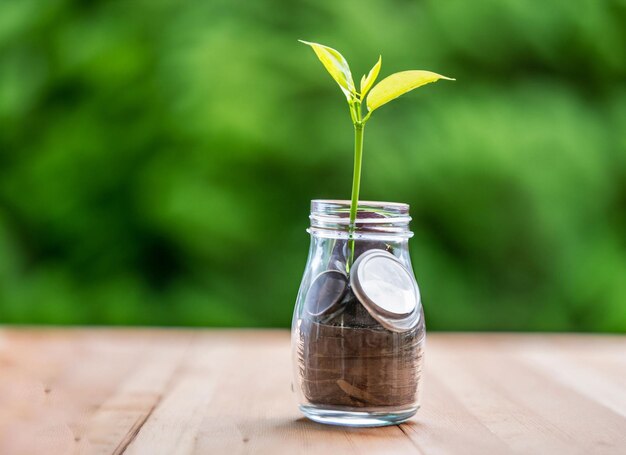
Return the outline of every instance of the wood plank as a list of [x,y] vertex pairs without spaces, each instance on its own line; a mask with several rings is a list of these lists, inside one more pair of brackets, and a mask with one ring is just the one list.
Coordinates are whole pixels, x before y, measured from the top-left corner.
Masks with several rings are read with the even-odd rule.
[[[571,390],[562,387],[550,377],[537,372],[533,366],[520,362],[519,355],[527,349],[527,341],[523,347],[506,339],[488,337],[467,339],[463,337],[456,339],[450,337],[435,347],[433,370],[476,417],[514,451],[530,453],[619,453],[620,448],[626,447],[624,420],[596,402]],[[546,349],[553,347],[548,341]],[[560,347],[566,351],[570,347]]]
[[162,337],[153,340],[137,362],[135,367],[117,389],[95,412],[89,420],[84,438],[90,442],[90,447],[82,453],[97,454],[119,454],[124,452],[140,431],[149,416],[160,402],[169,389],[177,371],[181,366],[192,340],[191,334],[181,334],[176,337]]
[[9,422],[0,433],[0,453],[13,453],[16,447],[27,447],[26,453],[72,453],[86,443],[79,436],[84,419],[121,377],[123,372],[105,365],[113,362],[124,363],[125,359],[116,351],[112,343],[98,343],[85,332],[75,332],[72,337],[55,332],[47,334],[27,331],[23,332],[11,332],[8,338],[9,348],[1,352],[0,357],[8,368],[3,368],[2,381],[0,385],[0,411]]
[[422,406],[415,418],[409,422],[401,425],[405,432],[421,453],[436,454],[448,454],[459,453],[459,448],[463,448],[462,453],[469,455],[500,454],[510,452],[510,448],[499,438],[475,415],[464,404],[462,399],[458,397],[440,378],[427,368],[426,370]]
[[204,454],[209,453],[308,454],[329,452],[469,454],[502,453],[623,453],[626,446],[626,336],[430,334],[427,347],[422,408],[411,422],[386,428],[358,429],[323,426],[302,418],[291,390],[291,361],[288,331],[97,329],[72,330],[0,328],[0,453],[5,454]]
[[220,392],[214,395],[207,409],[201,432],[198,436],[193,453],[203,454],[210,453],[299,454],[316,454],[332,451],[342,453],[355,450],[365,453],[408,453],[416,451],[410,441],[398,427],[394,427],[363,430],[323,426],[306,420],[299,414],[295,397],[291,390],[291,358],[288,333],[281,332],[271,333],[247,332],[232,334],[219,340],[219,349],[227,353],[219,362],[215,372],[217,379],[216,387]]

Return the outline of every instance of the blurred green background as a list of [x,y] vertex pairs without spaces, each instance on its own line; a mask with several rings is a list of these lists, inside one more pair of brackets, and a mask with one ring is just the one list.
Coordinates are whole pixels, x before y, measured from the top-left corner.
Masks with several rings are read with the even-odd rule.
[[427,69],[458,78],[457,82],[429,85],[377,111],[366,129],[362,199],[410,202],[414,220],[411,250],[430,329],[626,331],[626,1],[613,0],[353,1],[326,1],[146,0],[116,1],[23,0],[0,2],[0,323],[197,325],[201,326],[288,326],[308,249],[308,211],[311,198],[349,198],[352,167],[352,128],[344,96],[300,38],[324,43],[340,50],[349,59],[356,81],[383,54],[382,77],[404,69]]

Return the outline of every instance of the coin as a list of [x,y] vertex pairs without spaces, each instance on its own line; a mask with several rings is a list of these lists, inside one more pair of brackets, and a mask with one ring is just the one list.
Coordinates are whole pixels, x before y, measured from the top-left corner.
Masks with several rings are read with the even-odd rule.
[[371,315],[386,327],[392,330],[406,330],[412,323],[415,318],[413,317],[420,302],[419,290],[411,272],[393,255],[383,250],[375,249],[362,254],[353,264],[350,275],[350,282],[352,290]]
[[305,307],[308,313],[313,316],[319,316],[334,311],[342,299],[348,286],[348,281],[347,277],[343,272],[336,270],[328,270],[319,274],[313,281],[307,293],[305,301]]
[[[354,251],[353,258],[356,259],[362,254],[370,250],[376,249],[385,250],[393,254],[393,248],[391,244],[382,241],[365,239],[358,239],[354,241]],[[349,248],[350,244],[349,239],[337,239],[335,243],[331,257],[331,263],[335,264],[337,269],[342,269],[342,264],[345,268],[345,262],[351,255]]]

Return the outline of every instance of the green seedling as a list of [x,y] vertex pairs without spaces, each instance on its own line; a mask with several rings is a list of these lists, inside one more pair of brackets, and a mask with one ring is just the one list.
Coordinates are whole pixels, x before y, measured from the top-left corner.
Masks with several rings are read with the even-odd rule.
[[[348,63],[344,57],[336,50],[321,44],[299,40],[303,43],[311,47],[328,72],[337,83],[346,97],[349,107],[350,114],[354,127],[354,167],[349,220],[349,246],[350,254],[346,265],[348,272],[354,259],[354,235],[359,196],[362,161],[364,127],[374,111],[389,102],[414,89],[441,79],[450,80],[455,80],[430,71],[420,70],[403,71],[390,75],[374,85],[381,69],[382,57],[380,57],[368,74],[363,76],[360,82],[360,90],[356,89]],[[364,116],[363,105],[368,109]]]

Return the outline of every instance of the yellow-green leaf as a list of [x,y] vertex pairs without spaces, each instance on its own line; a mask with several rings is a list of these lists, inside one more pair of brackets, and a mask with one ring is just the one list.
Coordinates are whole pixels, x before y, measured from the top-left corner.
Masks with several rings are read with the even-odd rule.
[[372,111],[394,99],[414,89],[429,83],[435,82],[440,79],[451,80],[455,80],[430,71],[416,70],[406,71],[393,74],[384,79],[372,88],[367,99],[367,106],[369,111]]
[[320,44],[299,40],[299,41],[312,47],[315,53],[326,69],[338,84],[346,96],[349,101],[355,93],[355,87],[349,66],[345,58],[336,50]]
[[370,71],[367,76],[363,76],[361,80],[360,88],[361,94],[361,99],[363,99],[372,86],[376,80],[380,71],[382,62],[382,56],[380,56],[377,62]]

